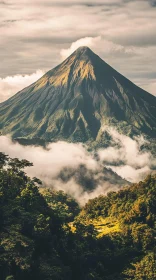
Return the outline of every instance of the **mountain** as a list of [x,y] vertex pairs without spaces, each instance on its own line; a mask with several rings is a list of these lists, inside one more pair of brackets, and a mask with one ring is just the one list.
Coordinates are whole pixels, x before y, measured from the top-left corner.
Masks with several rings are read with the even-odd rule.
[[36,139],[41,139],[47,141],[51,141],[64,140],[76,142],[85,142],[89,141],[94,142],[102,141],[103,133],[103,127],[109,125],[114,126],[121,132],[128,135],[143,133],[153,138],[156,136],[156,98],[150,94],[135,85],[111,67],[87,47],[79,47],[72,55],[59,65],[48,72],[36,82],[21,91],[6,101],[0,104],[0,130],[2,134],[10,134],[13,138]]
[[[87,168],[88,167],[83,164],[82,164],[75,168],[66,167],[62,169],[55,179],[56,181],[57,179],[59,183],[66,184],[70,184],[71,180],[78,186],[81,186],[84,192],[91,192],[97,190],[100,185],[105,191],[106,194],[109,190],[115,191],[124,187],[124,186],[128,186],[132,184],[131,183],[117,174],[112,169],[105,166],[101,166],[99,170],[91,170]],[[42,182],[42,177],[41,180]]]

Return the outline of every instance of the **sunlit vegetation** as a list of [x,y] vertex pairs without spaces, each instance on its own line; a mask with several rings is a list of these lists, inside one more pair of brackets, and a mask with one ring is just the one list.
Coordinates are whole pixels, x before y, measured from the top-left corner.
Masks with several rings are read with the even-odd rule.
[[109,217],[104,219],[101,217],[98,219],[93,220],[93,224],[98,233],[97,237],[99,237],[99,238],[105,235],[110,235],[108,234],[119,232],[121,231],[119,222],[113,218],[111,218]]
[[33,165],[25,160],[11,159],[2,153],[0,153],[0,280],[7,280],[86,280],[120,280],[125,279],[144,280],[152,280],[156,279],[156,263],[155,259],[156,249],[155,243],[156,231],[156,176],[150,174],[145,181],[126,188],[118,192],[112,192],[105,196],[101,196],[89,201],[81,210],[78,204],[73,198],[61,191],[46,190],[40,187],[41,182],[36,178],[31,179],[24,173],[24,168]]

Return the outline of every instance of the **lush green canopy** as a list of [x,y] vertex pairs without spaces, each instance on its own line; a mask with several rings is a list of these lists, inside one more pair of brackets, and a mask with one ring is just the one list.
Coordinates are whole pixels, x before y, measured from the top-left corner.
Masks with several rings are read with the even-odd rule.
[[60,191],[45,190],[39,187],[40,181],[35,178],[31,179],[24,173],[24,167],[31,166],[31,164],[25,160],[12,159],[0,152],[0,280],[68,280],[92,280],[137,279],[135,280],[147,279],[152,280],[156,279],[155,242],[156,183],[156,176],[148,176],[145,181],[115,193],[110,193],[106,196],[101,196],[89,201],[83,209],[79,209],[77,202],[66,194]]

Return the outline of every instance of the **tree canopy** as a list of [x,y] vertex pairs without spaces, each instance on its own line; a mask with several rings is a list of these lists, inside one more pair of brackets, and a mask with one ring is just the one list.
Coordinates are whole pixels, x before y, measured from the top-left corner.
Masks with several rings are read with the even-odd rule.
[[0,280],[32,280],[36,279],[41,280],[81,280],[112,280],[133,279],[138,280],[145,279],[156,280],[156,264],[155,257],[156,249],[155,245],[156,223],[156,175],[149,175],[145,181],[133,185],[117,192],[112,192],[105,196],[101,196],[89,201],[81,210],[78,204],[73,198],[61,191],[55,191],[51,189],[45,189],[41,186],[41,182],[36,178],[31,179],[25,173],[24,168],[33,165],[26,160],[12,159],[0,152]]

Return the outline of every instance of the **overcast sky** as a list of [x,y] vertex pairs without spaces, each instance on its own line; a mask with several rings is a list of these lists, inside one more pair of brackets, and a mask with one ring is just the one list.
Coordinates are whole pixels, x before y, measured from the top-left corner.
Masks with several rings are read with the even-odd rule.
[[43,0],[0,0],[0,101],[4,100],[24,87],[33,82],[45,72],[58,64],[79,46],[84,45],[88,46],[114,68],[137,84],[156,96],[156,0],[89,0]]

